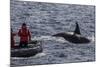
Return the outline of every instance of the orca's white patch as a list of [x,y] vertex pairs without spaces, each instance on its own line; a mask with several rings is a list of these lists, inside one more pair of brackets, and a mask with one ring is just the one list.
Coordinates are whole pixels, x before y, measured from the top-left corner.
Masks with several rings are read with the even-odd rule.
[[66,34],[70,34],[73,35],[75,33],[73,32],[66,32]]

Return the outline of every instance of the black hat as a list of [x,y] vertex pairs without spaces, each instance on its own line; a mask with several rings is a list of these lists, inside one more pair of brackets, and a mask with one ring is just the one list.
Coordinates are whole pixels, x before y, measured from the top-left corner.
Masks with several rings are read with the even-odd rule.
[[26,26],[26,23],[23,23],[22,26]]

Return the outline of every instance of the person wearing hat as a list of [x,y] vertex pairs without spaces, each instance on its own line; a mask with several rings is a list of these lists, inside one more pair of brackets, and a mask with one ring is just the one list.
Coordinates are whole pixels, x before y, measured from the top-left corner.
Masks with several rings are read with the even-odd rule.
[[18,35],[20,38],[19,48],[20,47],[28,47],[28,43],[31,39],[31,34],[29,30],[28,28],[27,30],[27,25],[24,23],[23,22],[21,29],[19,29]]

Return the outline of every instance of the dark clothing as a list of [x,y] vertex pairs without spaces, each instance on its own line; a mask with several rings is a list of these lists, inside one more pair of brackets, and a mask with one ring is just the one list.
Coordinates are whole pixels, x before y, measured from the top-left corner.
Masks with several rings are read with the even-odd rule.
[[15,46],[14,36],[17,35],[11,32],[11,48],[14,48]]
[[20,42],[19,47],[22,47],[20,48],[24,47],[28,47],[28,42]]

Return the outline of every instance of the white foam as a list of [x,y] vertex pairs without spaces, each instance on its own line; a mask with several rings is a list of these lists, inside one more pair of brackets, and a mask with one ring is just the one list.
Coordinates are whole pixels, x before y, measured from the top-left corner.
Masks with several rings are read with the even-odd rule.
[[64,38],[60,37],[56,37],[55,41],[62,43],[65,43],[66,41]]
[[10,59],[25,59],[34,58],[38,58],[42,57],[46,55],[46,53],[42,52],[43,53],[39,53],[34,56],[28,57],[13,57]]
[[56,41],[61,43],[65,43],[66,41],[64,38],[60,37],[47,36],[41,36],[39,37],[35,37],[31,40],[39,40],[37,41],[41,40],[40,41],[44,40],[47,41],[47,40]]
[[40,37],[35,37],[31,39],[33,40],[51,40],[51,36],[38,36]]
[[95,41],[95,37],[93,35],[92,37],[89,37],[87,38],[93,42]]
[[39,57],[42,57],[46,55],[46,53],[39,53],[35,55],[34,58],[37,57],[35,58]]

